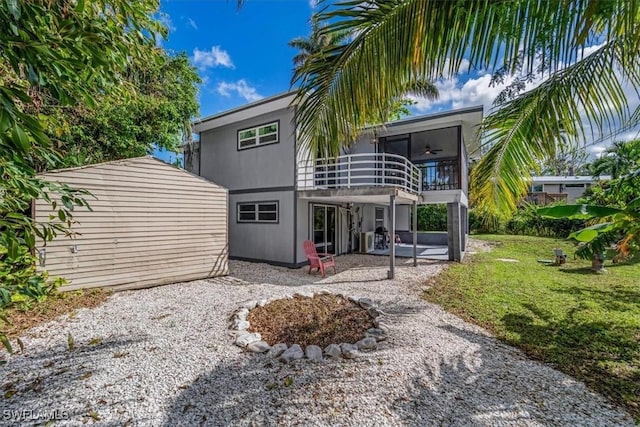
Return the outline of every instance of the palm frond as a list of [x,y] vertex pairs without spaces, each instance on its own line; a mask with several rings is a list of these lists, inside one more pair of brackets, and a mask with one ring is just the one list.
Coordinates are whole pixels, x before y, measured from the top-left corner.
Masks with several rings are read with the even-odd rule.
[[556,73],[537,87],[504,104],[485,118],[481,130],[484,137],[484,146],[489,148],[472,172],[470,192],[475,203],[493,212],[506,214],[510,213],[527,190],[531,170],[535,170],[538,160],[555,151],[559,134],[563,133],[570,138],[585,137],[584,123],[594,131],[612,127],[620,118],[625,119],[630,117],[622,80],[631,81],[635,86],[640,87],[640,58],[633,64],[627,63],[627,68],[620,68],[625,43],[614,41],[603,46],[586,58]]
[[[469,60],[471,69],[502,70],[507,74],[517,72],[536,73],[541,71],[551,78],[532,94],[519,97],[506,104],[504,112],[491,116],[490,124],[484,128],[494,145],[489,151],[490,158],[473,174],[484,197],[496,201],[495,206],[513,207],[514,195],[525,191],[521,173],[532,165],[532,159],[553,151],[560,132],[568,132],[573,138],[583,132],[575,122],[584,108],[589,121],[596,127],[627,117],[623,112],[626,99],[618,81],[608,81],[615,73],[605,54],[615,54],[615,62],[624,69],[637,67],[640,48],[639,9],[637,1],[562,0],[514,1],[468,0],[463,1],[419,0],[376,0],[365,2],[341,1],[318,18],[328,24],[320,32],[345,31],[353,35],[352,40],[309,59],[293,79],[299,86],[297,117],[301,143],[337,154],[340,146],[351,142],[371,117],[383,118],[388,101],[402,95],[402,91],[412,83],[456,76],[463,58]],[[582,49],[596,42],[607,42],[599,58],[580,58]],[[635,69],[630,78],[634,87],[639,87]],[[587,65],[565,68],[576,61]],[[588,74],[588,69],[606,74]],[[579,85],[560,88],[562,84]],[[614,48],[620,42],[625,48]],[[506,198],[506,204],[496,200]]]

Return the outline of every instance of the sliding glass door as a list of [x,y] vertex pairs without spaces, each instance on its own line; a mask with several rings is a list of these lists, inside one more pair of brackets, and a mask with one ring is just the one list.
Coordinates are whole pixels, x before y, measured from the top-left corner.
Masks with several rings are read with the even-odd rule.
[[337,221],[336,208],[335,206],[318,205],[313,205],[313,222],[312,226],[313,238],[314,243],[318,252],[330,253],[335,254],[336,252],[336,225]]

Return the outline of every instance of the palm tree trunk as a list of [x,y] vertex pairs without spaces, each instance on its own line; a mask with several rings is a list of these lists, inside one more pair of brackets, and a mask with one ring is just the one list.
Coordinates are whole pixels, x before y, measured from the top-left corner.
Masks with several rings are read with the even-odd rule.
[[606,271],[604,267],[605,256],[604,253],[594,253],[592,260],[592,264],[591,271],[595,273],[603,273]]

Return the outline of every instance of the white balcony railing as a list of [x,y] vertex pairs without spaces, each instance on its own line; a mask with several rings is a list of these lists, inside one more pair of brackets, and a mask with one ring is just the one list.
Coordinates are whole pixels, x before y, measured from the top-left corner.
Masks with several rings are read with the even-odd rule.
[[369,154],[356,154],[340,156],[336,158],[311,160],[306,160],[299,163],[298,174],[298,190],[324,189],[338,189],[364,187],[396,187],[412,193],[421,193],[422,176],[421,171],[407,159],[399,155],[384,153],[373,153]]

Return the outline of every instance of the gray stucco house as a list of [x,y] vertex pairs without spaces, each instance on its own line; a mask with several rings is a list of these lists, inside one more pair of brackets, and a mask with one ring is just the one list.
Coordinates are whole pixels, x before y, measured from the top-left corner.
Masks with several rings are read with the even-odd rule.
[[[304,240],[313,240],[319,252],[342,254],[352,251],[370,252],[381,236],[373,234],[377,228],[382,227],[410,242],[412,237],[411,211],[419,204],[447,203],[448,209],[448,238],[441,243],[447,246],[449,260],[461,260],[466,245],[468,196],[468,153],[478,152],[477,126],[482,118],[483,110],[481,106],[407,119],[387,124],[383,130],[364,132],[352,146],[336,159],[316,159],[298,145],[296,139],[294,92],[288,92],[198,120],[193,124],[200,141],[185,151],[185,165],[188,170],[229,189],[229,254],[231,258],[259,261],[297,267],[307,262],[302,249]],[[387,249],[394,255],[394,244]]]

